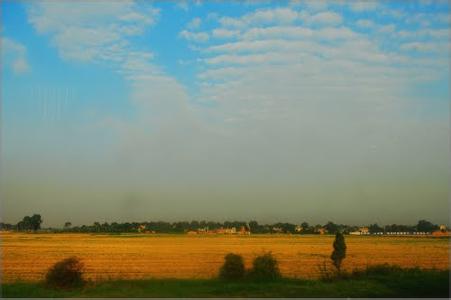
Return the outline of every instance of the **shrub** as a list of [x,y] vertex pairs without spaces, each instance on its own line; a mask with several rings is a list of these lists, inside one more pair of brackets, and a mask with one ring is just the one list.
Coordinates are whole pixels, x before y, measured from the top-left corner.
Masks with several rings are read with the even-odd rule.
[[83,263],[76,257],[69,257],[54,264],[48,271],[46,275],[46,284],[53,287],[62,288],[70,288],[79,287],[84,285],[83,274]]
[[245,269],[243,259],[240,255],[230,253],[225,256],[225,260],[223,265],[220,270],[219,275],[221,279],[231,280],[240,279],[244,277],[245,273]]
[[378,265],[368,266],[367,265],[366,269],[360,270],[355,270],[352,272],[352,276],[355,277],[375,277],[391,275],[398,275],[402,274],[418,272],[418,268],[408,268],[404,269],[399,266],[395,265],[383,264]]
[[273,280],[281,277],[280,272],[277,261],[273,255],[269,252],[255,258],[253,262],[253,267],[250,273],[251,277],[255,279],[262,280]]

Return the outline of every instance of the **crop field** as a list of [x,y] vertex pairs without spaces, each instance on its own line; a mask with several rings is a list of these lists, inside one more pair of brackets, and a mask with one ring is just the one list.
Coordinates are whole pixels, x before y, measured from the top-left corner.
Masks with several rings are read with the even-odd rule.
[[[55,262],[69,256],[78,256],[85,263],[86,277],[92,280],[119,279],[168,278],[210,278],[216,276],[226,253],[233,252],[243,255],[246,265],[250,267],[253,258],[265,251],[271,251],[278,260],[282,274],[288,277],[315,278],[319,276],[319,267],[324,264],[331,268],[329,256],[332,250],[333,236],[307,235],[261,235],[239,236],[215,235],[166,235],[144,234],[126,235],[88,234],[48,234],[0,233],[3,282],[26,281],[38,281],[44,278],[46,270]],[[443,269],[449,269],[448,238],[414,237],[346,236],[347,256],[344,262],[344,269],[349,270],[363,268],[367,266],[386,263],[398,265],[402,267],[413,267]]]

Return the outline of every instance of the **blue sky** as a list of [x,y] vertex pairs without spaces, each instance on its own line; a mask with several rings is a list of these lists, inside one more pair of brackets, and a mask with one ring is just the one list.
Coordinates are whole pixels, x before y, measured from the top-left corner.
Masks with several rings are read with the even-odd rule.
[[[73,222],[89,222],[102,218],[108,221],[120,219],[186,219],[255,218],[263,221],[303,219],[318,222],[334,218],[341,222],[411,222],[425,217],[446,223],[448,160],[449,89],[449,5],[447,1],[255,1],[233,2],[208,1],[170,2],[98,1],[94,2],[44,1],[2,1],[2,182],[6,221],[14,221],[27,213],[41,211],[52,225],[65,221],[67,208],[78,213]],[[385,206],[398,203],[392,214],[385,213]],[[83,209],[87,203],[94,207],[87,214]],[[360,207],[351,212],[345,206]]]

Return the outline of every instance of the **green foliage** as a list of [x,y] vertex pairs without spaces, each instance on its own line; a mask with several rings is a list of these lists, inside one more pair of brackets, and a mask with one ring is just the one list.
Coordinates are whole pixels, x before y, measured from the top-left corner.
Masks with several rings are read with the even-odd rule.
[[20,231],[26,231],[31,230],[36,231],[40,229],[41,225],[42,221],[43,222],[41,217],[39,214],[35,214],[32,216],[25,216],[22,221],[20,221],[17,225],[17,229]]
[[280,271],[278,265],[278,263],[274,256],[269,252],[255,258],[253,262],[253,266],[250,274],[251,278],[259,280],[274,280],[281,277]]
[[333,245],[334,250],[333,251],[331,255],[331,259],[332,259],[334,265],[340,273],[342,260],[346,257],[346,246],[344,237],[342,233],[337,231]]
[[325,225],[324,226],[324,227],[327,231],[328,233],[333,234],[337,233],[339,231],[340,227],[340,226],[330,221]]
[[375,224],[371,224],[368,228],[370,233],[376,233],[383,232],[384,230],[383,228],[376,223]]
[[420,220],[417,225],[416,228],[417,231],[422,232],[432,232],[438,229],[440,227],[426,220]]
[[448,270],[440,271],[412,270],[399,269],[383,274],[361,273],[350,278],[341,277],[336,280],[326,282],[318,280],[300,280],[283,278],[269,282],[247,281],[230,281],[199,279],[198,280],[186,279],[121,280],[98,282],[88,285],[82,288],[70,289],[54,289],[40,283],[20,282],[2,284],[2,296],[6,298],[67,298],[71,297],[84,298],[133,298],[149,298],[153,297],[166,298],[181,298],[236,297],[247,298],[251,297],[264,298],[272,297],[295,298],[309,297],[361,298],[377,297],[382,298],[393,298],[422,297],[433,298],[437,297],[449,298],[449,275]]
[[85,282],[83,279],[83,264],[78,258],[74,257],[70,257],[58,262],[50,268],[46,275],[46,284],[51,287],[62,288],[74,288],[78,287],[83,286]]
[[242,279],[245,275],[245,268],[243,258],[239,255],[231,253],[230,253],[225,256],[225,261],[219,272],[219,276],[221,279],[232,280]]

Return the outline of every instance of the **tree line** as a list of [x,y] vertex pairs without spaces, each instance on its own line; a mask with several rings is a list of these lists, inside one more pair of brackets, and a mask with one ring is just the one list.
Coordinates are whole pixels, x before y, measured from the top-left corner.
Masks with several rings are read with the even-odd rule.
[[[57,232],[99,233],[124,233],[143,232],[148,231],[158,233],[184,233],[190,231],[207,231],[217,230],[221,228],[244,228],[254,234],[285,233],[288,234],[316,234],[324,232],[331,234],[335,234],[339,232],[346,234],[360,230],[358,226],[347,225],[343,224],[336,224],[330,221],[323,225],[319,224],[315,225],[311,225],[307,222],[303,222],[299,225],[288,223],[260,224],[254,220],[249,222],[237,221],[213,222],[215,221],[197,221],[192,221],[166,222],[162,221],[142,222],[126,222],[122,223],[114,222],[110,223],[106,222],[95,222],[91,225],[72,226],[72,222],[65,222],[63,228],[50,228],[48,229]],[[383,226],[377,224],[372,224],[368,226],[369,233],[390,232],[432,232],[438,230],[439,226],[426,220],[421,220],[415,225],[400,225],[394,224]],[[41,229],[42,218],[38,213],[31,216],[25,216],[21,221],[15,224],[0,223],[0,230],[21,231],[36,231]]]

